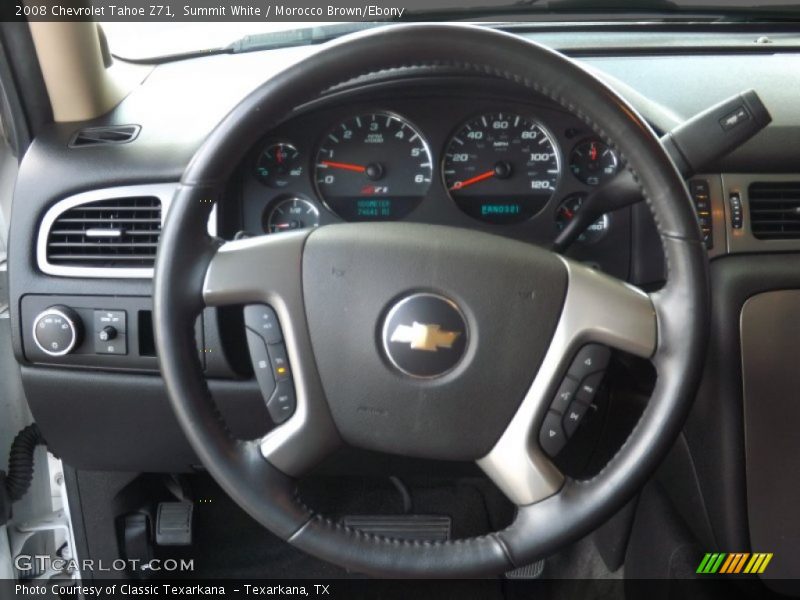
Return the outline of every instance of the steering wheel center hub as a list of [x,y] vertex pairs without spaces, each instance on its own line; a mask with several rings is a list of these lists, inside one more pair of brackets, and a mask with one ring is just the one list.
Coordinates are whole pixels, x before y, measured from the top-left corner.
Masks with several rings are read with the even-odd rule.
[[384,319],[381,336],[385,355],[391,364],[401,372],[412,377],[431,378],[442,376],[455,368],[464,356],[468,341],[468,333],[466,319],[456,303],[440,295],[431,293],[414,293],[399,300],[393,305]]

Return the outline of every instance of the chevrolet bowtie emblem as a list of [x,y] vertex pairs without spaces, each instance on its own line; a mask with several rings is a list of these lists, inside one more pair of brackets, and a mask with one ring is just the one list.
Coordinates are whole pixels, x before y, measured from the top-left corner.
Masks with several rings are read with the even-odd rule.
[[411,326],[401,324],[396,327],[390,338],[390,342],[408,343],[412,349],[432,352],[436,352],[439,348],[450,349],[460,334],[461,332],[443,331],[440,325],[436,324],[423,324],[415,321]]

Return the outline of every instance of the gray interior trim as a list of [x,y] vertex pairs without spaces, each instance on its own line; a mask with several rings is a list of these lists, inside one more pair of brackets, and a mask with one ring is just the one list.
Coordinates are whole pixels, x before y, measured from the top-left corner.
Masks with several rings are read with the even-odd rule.
[[529,505],[555,494],[561,487],[564,477],[539,448],[535,430],[549,406],[551,397],[564,374],[567,363],[581,345],[591,342],[601,343],[646,358],[651,357],[655,351],[657,342],[656,312],[650,297],[639,289],[577,263],[562,258],[567,267],[569,279],[564,308],[549,349],[531,387],[510,424],[490,452],[476,462],[508,497],[518,505]]
[[0,261],[4,260],[7,243],[10,224],[11,205],[14,187],[16,181],[18,170],[18,163],[16,157],[13,156],[11,148],[0,133]]
[[[296,393],[296,410],[289,419],[269,432],[259,443],[262,455],[272,464],[286,474],[300,476],[332,451],[340,442],[328,409],[317,371],[305,316],[301,277],[299,271],[304,246],[309,230],[279,234],[229,242],[220,247],[208,267],[203,288],[203,295],[207,306],[259,304],[269,304],[277,313],[285,339]],[[298,270],[287,269],[287,265],[298,265]]]
[[744,303],[740,316],[745,455],[747,486],[747,505],[751,551],[775,553],[768,569],[758,577],[772,580],[771,588],[794,596],[797,591],[774,580],[791,580],[797,577],[796,550],[800,541],[800,514],[797,510],[800,494],[798,478],[787,474],[796,474],[800,468],[800,439],[797,434],[797,424],[800,419],[800,405],[797,401],[797,391],[800,381],[796,358],[800,349],[800,290],[777,290],[754,295]]

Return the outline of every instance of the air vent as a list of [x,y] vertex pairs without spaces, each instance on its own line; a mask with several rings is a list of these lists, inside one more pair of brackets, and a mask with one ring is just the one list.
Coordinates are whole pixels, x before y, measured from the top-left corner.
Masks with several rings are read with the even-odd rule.
[[750,185],[748,190],[749,208],[752,235],[756,238],[767,240],[790,239],[800,239],[800,181],[785,181],[783,182],[755,182]]
[[83,203],[67,209],[56,218],[50,228],[46,244],[46,259],[48,264],[55,266],[101,268],[153,268],[161,227],[162,204],[158,196],[122,197]]
[[82,129],[75,134],[68,145],[73,148],[81,148],[102,145],[123,144],[133,141],[137,136],[140,130],[140,126],[136,125],[122,125],[118,126],[98,127]]

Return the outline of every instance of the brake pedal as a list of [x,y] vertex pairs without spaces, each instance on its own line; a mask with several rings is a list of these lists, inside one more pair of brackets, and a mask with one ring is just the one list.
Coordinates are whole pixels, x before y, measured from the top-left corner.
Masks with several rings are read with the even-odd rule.
[[157,507],[155,539],[156,543],[161,546],[181,546],[192,545],[192,526],[193,502],[160,502]]
[[342,525],[371,534],[384,537],[413,541],[445,541],[450,539],[452,522],[450,516],[426,515],[355,515],[345,516],[342,520]]

